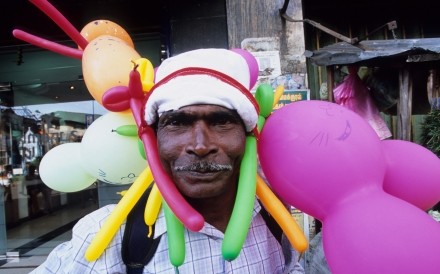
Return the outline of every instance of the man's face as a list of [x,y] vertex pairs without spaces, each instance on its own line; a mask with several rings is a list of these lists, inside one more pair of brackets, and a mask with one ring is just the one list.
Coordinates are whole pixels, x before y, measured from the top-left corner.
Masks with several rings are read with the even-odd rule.
[[223,194],[227,191],[235,191],[240,166],[245,146],[245,130],[241,119],[237,113],[223,107],[212,105],[193,105],[184,107],[178,110],[165,113],[159,118],[157,133],[158,147],[162,165],[171,176],[177,187],[184,196],[191,198],[206,198],[215,197]]

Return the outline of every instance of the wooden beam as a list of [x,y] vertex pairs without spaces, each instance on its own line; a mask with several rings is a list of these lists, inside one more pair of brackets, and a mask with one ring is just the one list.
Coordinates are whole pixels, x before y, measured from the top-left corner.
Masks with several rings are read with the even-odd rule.
[[411,77],[411,70],[407,67],[403,67],[399,72],[399,98],[397,106],[397,134],[396,139],[411,141],[411,125],[412,103],[413,85],[413,81]]
[[334,102],[333,94],[334,84],[334,67],[332,66],[328,66],[326,67],[327,75],[327,85],[328,97],[328,101],[333,102]]

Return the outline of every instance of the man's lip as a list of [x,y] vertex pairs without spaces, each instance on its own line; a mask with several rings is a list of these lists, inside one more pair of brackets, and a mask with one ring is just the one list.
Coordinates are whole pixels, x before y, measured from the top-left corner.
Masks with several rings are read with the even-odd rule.
[[221,172],[222,171],[211,171],[207,172],[193,171],[179,171],[178,174],[178,176],[187,177],[185,178],[192,179],[212,179],[218,176]]

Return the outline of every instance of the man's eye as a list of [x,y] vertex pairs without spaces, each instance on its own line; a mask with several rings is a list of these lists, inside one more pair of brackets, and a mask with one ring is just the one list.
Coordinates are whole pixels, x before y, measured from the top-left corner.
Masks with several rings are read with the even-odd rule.
[[174,126],[178,126],[182,124],[183,123],[179,120],[173,119],[174,120],[170,120],[168,123],[168,125]]
[[170,119],[166,121],[166,125],[171,126],[184,126],[188,124],[188,123],[187,119],[181,118],[174,118]]
[[212,121],[213,125],[225,125],[230,124],[234,121],[230,121],[232,120],[225,117],[221,117],[223,118],[219,118],[215,119]]

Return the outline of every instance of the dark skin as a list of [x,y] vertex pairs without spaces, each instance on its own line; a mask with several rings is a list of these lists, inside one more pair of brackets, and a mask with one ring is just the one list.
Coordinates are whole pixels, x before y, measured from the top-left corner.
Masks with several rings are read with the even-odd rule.
[[193,105],[162,114],[158,122],[157,131],[158,148],[162,164],[166,170],[171,176],[176,186],[192,207],[200,213],[206,221],[224,233],[228,223],[233,209],[236,195],[240,164],[244,153],[246,133],[240,116],[234,111],[216,105]]

